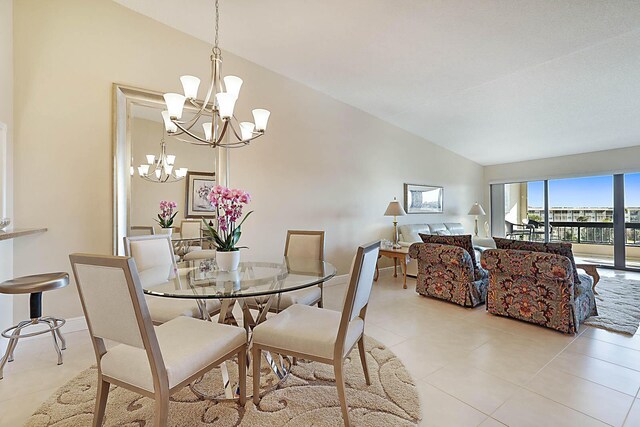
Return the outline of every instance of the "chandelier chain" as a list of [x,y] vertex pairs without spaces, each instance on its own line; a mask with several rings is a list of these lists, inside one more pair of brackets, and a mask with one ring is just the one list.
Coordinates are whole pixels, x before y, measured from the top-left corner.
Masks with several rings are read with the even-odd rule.
[[218,48],[219,42],[219,0],[215,0],[215,31],[214,48],[214,52],[219,50],[219,46]]

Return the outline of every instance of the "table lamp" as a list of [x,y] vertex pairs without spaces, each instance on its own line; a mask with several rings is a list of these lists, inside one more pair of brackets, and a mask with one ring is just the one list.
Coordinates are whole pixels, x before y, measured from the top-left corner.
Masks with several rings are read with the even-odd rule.
[[474,234],[477,238],[478,236],[478,216],[480,215],[484,215],[486,214],[482,206],[477,202],[471,207],[471,208],[468,213],[470,215],[474,215],[475,217],[475,221]]
[[394,201],[390,202],[384,214],[386,216],[393,216],[394,218],[393,225],[394,223],[394,231],[393,248],[398,250],[401,246],[398,242],[397,217],[398,216],[402,216],[406,215],[406,214],[401,204],[397,201],[394,196]]

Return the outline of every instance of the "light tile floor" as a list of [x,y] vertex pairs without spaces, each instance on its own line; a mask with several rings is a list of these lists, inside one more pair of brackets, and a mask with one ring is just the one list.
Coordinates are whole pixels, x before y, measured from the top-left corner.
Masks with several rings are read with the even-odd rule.
[[[415,380],[421,399],[424,426],[607,426],[640,426],[640,334],[630,337],[583,326],[577,336],[569,336],[536,326],[487,314],[483,307],[468,309],[415,294],[413,280],[409,280],[407,290],[402,289],[400,278],[394,279],[389,271],[382,271],[380,281],[375,283],[367,319],[366,333],[390,347],[401,359]],[[86,331],[66,334],[68,345],[63,366],[57,366],[55,353],[49,339],[30,339],[19,344],[15,361],[7,365],[4,379],[0,381],[0,426],[12,427],[22,425],[32,412],[61,385],[95,362],[93,350]],[[326,307],[340,310],[345,285],[326,288]],[[603,276],[616,275],[638,280],[640,274],[600,270]]]

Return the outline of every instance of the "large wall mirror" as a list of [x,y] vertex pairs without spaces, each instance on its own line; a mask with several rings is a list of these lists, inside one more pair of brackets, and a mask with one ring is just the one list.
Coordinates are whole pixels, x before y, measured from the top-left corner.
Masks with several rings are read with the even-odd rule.
[[[114,206],[113,251],[115,255],[124,255],[123,237],[137,234],[136,230],[146,227],[152,227],[159,232],[159,226],[155,221],[159,212],[159,204],[161,200],[176,201],[178,213],[173,224],[179,226],[181,221],[187,217],[194,218],[193,209],[199,209],[198,200],[192,199],[197,193],[193,188],[189,189],[189,185],[204,185],[208,175],[213,179],[218,154],[216,149],[205,146],[196,146],[167,135],[161,113],[166,107],[161,93],[114,84],[113,89],[114,115]],[[174,156],[173,169],[187,168],[190,173],[183,179],[173,182],[158,183],[150,181],[140,176],[139,169],[140,165],[149,165],[152,172],[154,166],[146,156],[154,156],[154,163],[161,153],[163,140],[167,156]],[[192,205],[189,210],[186,204],[188,199]]]

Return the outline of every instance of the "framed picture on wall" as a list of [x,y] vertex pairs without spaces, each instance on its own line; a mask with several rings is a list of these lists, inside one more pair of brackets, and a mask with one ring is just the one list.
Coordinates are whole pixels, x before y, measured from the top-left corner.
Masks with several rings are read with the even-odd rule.
[[185,205],[185,218],[214,218],[215,212],[208,199],[208,195],[212,188],[216,185],[215,178],[215,174],[211,172],[197,172],[187,171],[186,180],[186,187],[185,192],[186,196]]
[[404,184],[404,191],[405,211],[409,214],[418,214],[443,213],[443,187],[411,184]]

